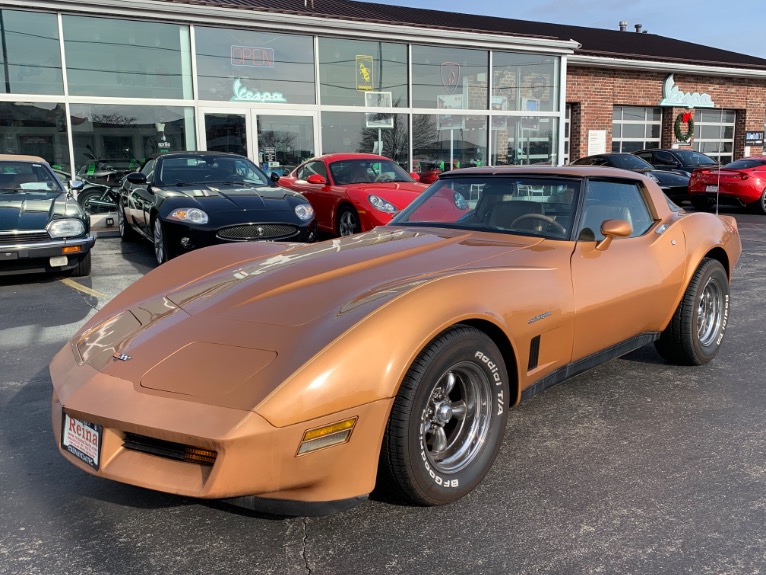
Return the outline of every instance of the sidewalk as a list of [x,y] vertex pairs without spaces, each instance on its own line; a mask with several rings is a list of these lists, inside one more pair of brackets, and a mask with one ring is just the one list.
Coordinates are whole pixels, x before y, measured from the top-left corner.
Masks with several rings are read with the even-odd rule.
[[91,231],[95,237],[119,237],[119,230],[117,226],[117,215],[115,211],[111,213],[90,215]]

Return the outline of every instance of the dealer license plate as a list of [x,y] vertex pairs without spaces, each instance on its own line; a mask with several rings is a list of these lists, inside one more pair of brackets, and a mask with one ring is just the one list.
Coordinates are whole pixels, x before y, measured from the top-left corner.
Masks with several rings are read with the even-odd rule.
[[718,192],[718,186],[716,185],[707,185],[706,187],[706,191],[709,192]]
[[89,465],[95,470],[99,470],[99,461],[102,432],[102,426],[85,421],[70,417],[68,414],[64,413],[63,421],[62,440],[62,447]]

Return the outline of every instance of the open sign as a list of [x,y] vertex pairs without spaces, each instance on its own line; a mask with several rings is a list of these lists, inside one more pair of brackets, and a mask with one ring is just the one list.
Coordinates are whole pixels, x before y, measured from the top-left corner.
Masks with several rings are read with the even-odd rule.
[[231,64],[235,66],[265,67],[274,68],[274,50],[270,48],[231,45]]

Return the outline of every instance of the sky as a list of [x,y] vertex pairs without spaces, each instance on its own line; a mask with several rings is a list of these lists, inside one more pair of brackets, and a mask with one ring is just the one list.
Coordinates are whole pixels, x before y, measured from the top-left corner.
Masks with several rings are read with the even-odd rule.
[[696,0],[692,3],[656,0],[536,0],[521,2],[517,0],[484,0],[477,2],[462,0],[374,0],[375,3],[534,21],[618,30],[620,21],[628,21],[628,31],[635,33],[634,24],[641,24],[647,32],[676,39],[718,48],[766,59],[766,0]]

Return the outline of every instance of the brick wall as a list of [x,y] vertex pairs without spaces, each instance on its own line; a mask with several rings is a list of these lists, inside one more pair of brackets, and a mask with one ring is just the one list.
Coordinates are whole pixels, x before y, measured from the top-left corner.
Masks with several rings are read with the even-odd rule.
[[[571,130],[570,161],[587,155],[588,130],[607,130],[607,151],[611,150],[612,109],[614,105],[657,107],[662,98],[663,85],[668,74],[659,72],[614,70],[572,66],[568,66],[567,89],[567,103],[573,104]],[[763,131],[766,118],[766,80],[718,77],[677,73],[673,75],[675,83],[682,92],[710,94],[716,109],[729,109],[737,111],[734,157],[739,158],[744,155],[744,131]],[[663,112],[661,147],[670,147],[675,141],[673,127],[676,116],[685,108],[665,108]],[[766,151],[761,147],[751,147],[750,155],[759,155]]]

